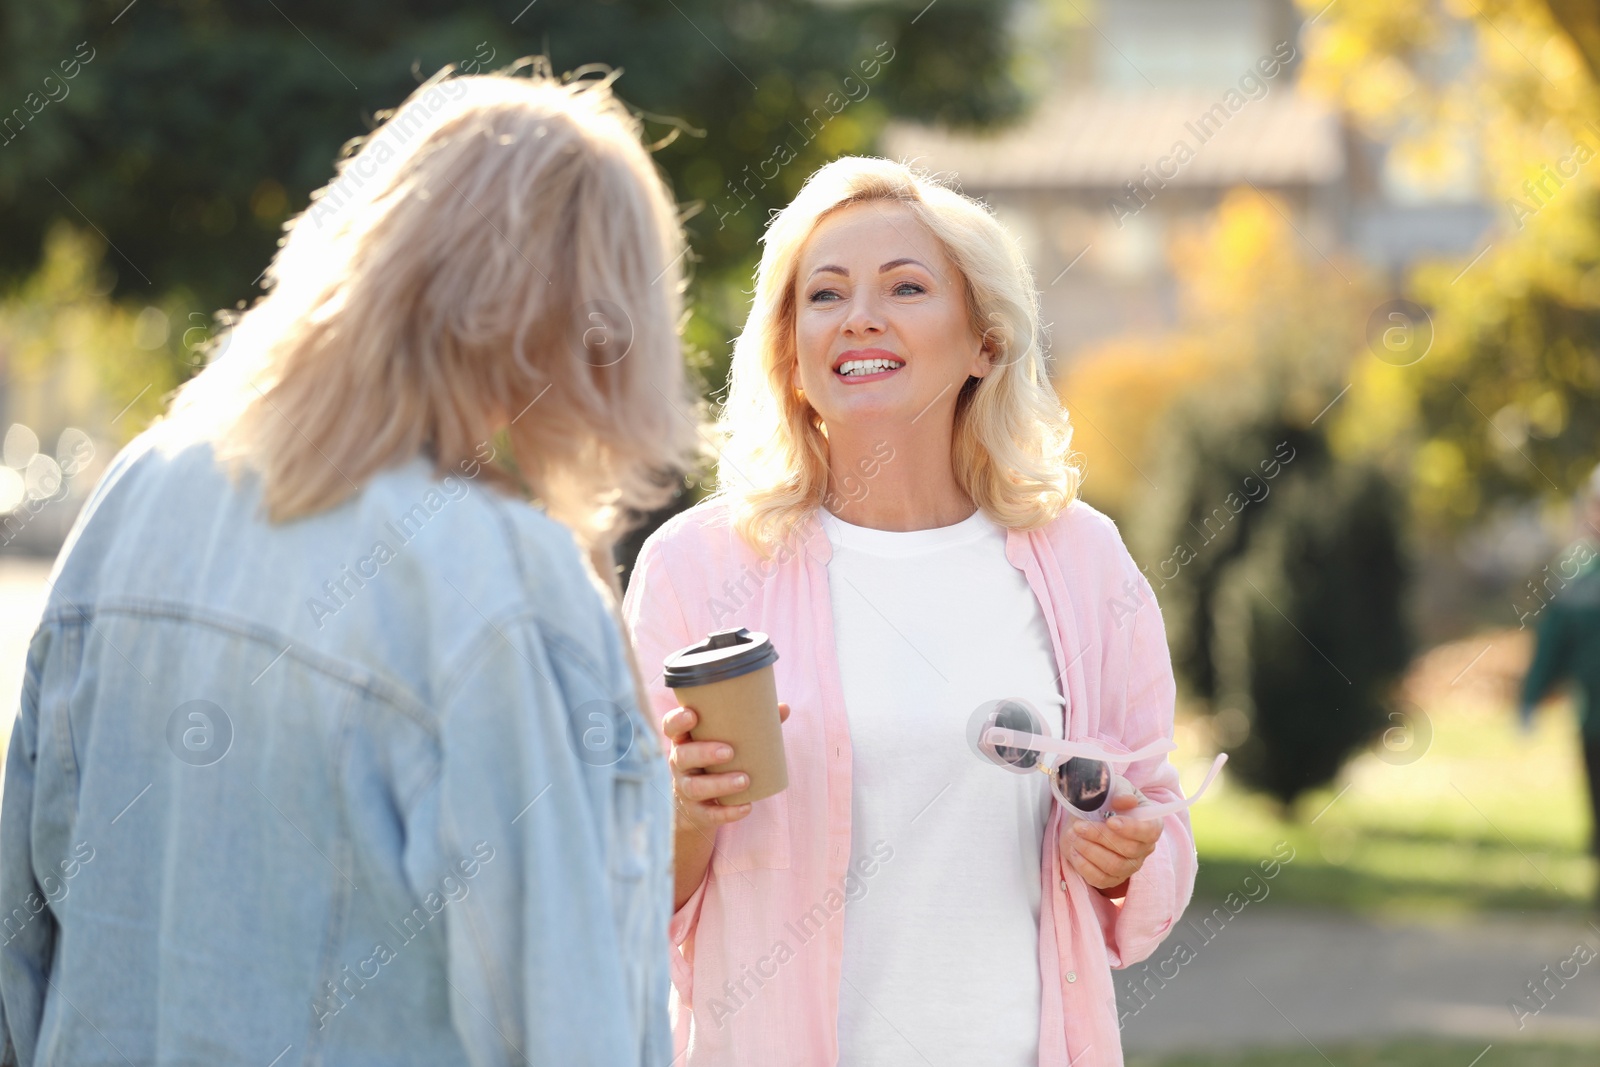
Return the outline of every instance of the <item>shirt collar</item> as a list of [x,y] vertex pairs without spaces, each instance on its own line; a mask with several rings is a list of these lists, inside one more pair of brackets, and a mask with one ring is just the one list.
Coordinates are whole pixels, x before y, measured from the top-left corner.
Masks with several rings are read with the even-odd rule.
[[[833,550],[831,542],[821,523],[819,506],[812,511],[798,528],[802,549],[819,564],[827,564],[831,559]],[[1006,532],[1006,559],[1015,567],[1026,572],[1029,558],[1031,554],[1029,532],[1009,527]]]

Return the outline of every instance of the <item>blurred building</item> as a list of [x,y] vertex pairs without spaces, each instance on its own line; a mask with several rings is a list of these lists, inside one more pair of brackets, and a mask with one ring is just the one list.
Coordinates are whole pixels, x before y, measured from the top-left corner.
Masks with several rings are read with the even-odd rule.
[[[883,140],[884,153],[954,177],[964,192],[985,199],[1024,243],[1036,274],[1056,356],[1063,360],[1103,337],[1171,326],[1177,314],[1175,285],[1164,254],[1171,229],[1207,215],[1230,189],[1251,187],[1282,199],[1297,231],[1320,254],[1350,250],[1397,282],[1410,264],[1428,255],[1472,253],[1494,210],[1480,195],[1471,145],[1463,147],[1458,172],[1420,183],[1383,144],[1361,137],[1340,114],[1295,88],[1306,21],[1289,0],[1102,0],[1098,3],[1034,0],[1023,9],[1022,35],[1050,42],[1042,56],[1052,88],[1023,125],[991,134],[960,133],[903,123],[891,125]],[[1080,24],[1052,34],[1065,15]]]

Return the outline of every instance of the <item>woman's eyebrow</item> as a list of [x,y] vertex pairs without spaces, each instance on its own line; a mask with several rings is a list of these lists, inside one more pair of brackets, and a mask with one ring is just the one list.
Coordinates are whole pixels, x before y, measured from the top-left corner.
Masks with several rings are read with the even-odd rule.
[[[907,257],[903,257],[882,264],[879,269],[880,274],[902,265],[911,264],[928,269],[926,265],[917,260]],[[815,268],[811,273],[810,277],[823,272],[830,272],[849,277],[849,270],[841,266],[830,264],[826,264]]]

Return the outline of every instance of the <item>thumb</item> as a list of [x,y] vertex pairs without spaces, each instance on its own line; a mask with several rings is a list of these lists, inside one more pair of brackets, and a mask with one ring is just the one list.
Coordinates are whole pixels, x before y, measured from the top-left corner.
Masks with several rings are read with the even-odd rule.
[[1124,812],[1139,806],[1142,796],[1139,792],[1127,778],[1121,775],[1113,775],[1111,808],[1115,811]]
[[790,708],[787,703],[781,702],[778,705],[780,723],[786,722],[790,715]]

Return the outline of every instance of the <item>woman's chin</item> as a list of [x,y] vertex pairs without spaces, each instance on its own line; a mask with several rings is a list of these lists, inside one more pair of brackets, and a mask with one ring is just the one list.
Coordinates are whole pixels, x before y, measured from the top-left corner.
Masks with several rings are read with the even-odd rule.
[[854,395],[832,398],[835,402],[829,406],[831,410],[822,417],[829,428],[842,428],[867,432],[875,427],[903,426],[917,419],[929,406],[925,400],[920,404],[898,391],[874,390],[868,387],[849,387],[860,392]]

